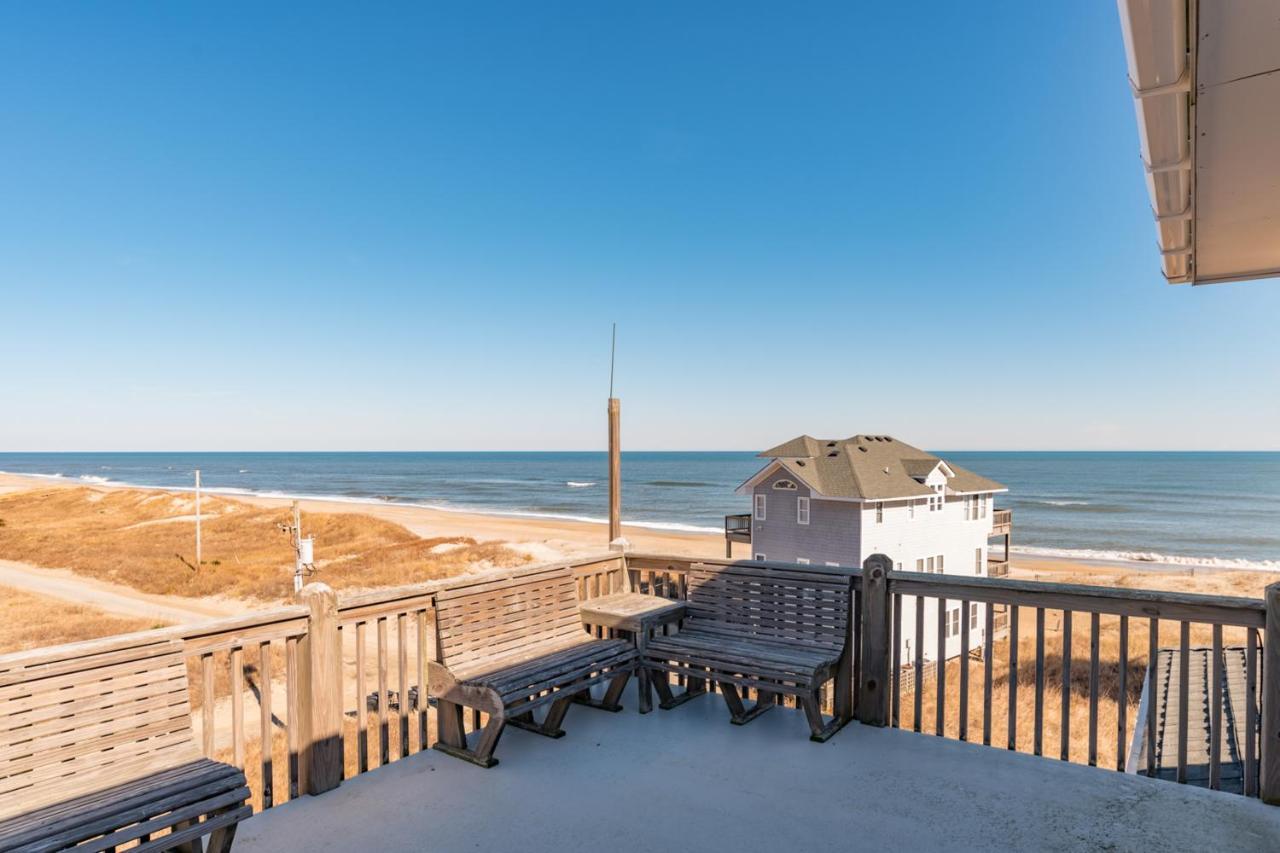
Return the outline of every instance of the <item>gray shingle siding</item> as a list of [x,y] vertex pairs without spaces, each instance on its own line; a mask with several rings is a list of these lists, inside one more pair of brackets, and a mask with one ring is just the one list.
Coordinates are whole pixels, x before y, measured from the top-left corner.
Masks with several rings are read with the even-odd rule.
[[[793,479],[786,471],[778,471],[754,487],[752,501],[752,555],[763,554],[771,561],[793,562],[800,558],[806,558],[814,564],[834,562],[844,566],[857,566],[860,561],[860,520],[858,504],[811,498],[809,525],[797,524],[797,498],[810,496],[810,490],[799,482],[796,490],[779,490],[772,488],[778,480]],[[755,518],[755,496],[759,494],[766,495],[766,517],[763,522]]]

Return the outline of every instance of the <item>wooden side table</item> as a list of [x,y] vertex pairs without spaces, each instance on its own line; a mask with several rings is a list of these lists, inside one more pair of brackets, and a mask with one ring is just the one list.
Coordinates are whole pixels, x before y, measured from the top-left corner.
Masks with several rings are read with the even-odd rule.
[[[631,633],[637,649],[642,656],[650,631],[659,626],[676,622],[686,614],[686,603],[656,596],[632,592],[622,592],[594,598],[580,604],[581,617],[585,624],[623,631]],[[640,714],[649,713],[652,707],[649,672],[642,664],[637,674]]]

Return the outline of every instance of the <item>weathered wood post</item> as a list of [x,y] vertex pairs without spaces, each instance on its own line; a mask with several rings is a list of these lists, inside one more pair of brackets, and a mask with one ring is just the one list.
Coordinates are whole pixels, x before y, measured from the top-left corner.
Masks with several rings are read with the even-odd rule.
[[620,402],[619,398],[609,397],[608,402],[608,457],[609,479],[609,521],[608,530],[609,542],[612,543],[622,536],[620,519],[621,503],[620,443]]
[[863,725],[886,726],[889,720],[891,628],[891,598],[888,587],[888,577],[893,563],[885,554],[873,554],[864,561],[862,576],[861,672],[857,708],[858,719]]
[[299,642],[299,718],[297,722],[299,734],[298,786],[300,791],[313,795],[336,788],[340,783],[343,769],[342,726],[343,720],[341,691],[342,659],[336,593],[324,583],[312,583],[303,588],[300,599],[310,610],[307,633]]
[[1261,737],[1260,797],[1265,803],[1280,806],[1280,583],[1273,583],[1266,588],[1264,595],[1266,614],[1263,641],[1262,669],[1263,671]]

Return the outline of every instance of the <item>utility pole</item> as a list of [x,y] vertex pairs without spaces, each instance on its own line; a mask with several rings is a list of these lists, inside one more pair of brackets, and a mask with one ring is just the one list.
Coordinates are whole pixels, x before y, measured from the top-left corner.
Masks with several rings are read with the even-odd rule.
[[292,504],[292,521],[290,525],[279,525],[280,529],[284,530],[290,534],[290,540],[295,552],[295,562],[294,585],[295,594],[300,594],[303,587],[304,577],[314,572],[314,541],[312,537],[302,538],[301,533],[300,510],[299,502],[295,500]]
[[625,550],[626,542],[622,538],[620,515],[621,511],[620,433],[620,400],[613,396],[614,364],[616,349],[616,322],[613,326],[611,346],[610,381],[607,411],[608,415],[609,502],[609,543],[611,548],[618,547]]
[[195,469],[195,560],[197,571],[202,564],[201,514],[201,488],[200,469]]

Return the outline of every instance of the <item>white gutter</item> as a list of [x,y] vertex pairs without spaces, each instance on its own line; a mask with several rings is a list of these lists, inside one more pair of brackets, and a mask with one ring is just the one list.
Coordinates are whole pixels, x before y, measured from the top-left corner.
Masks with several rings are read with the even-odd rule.
[[1141,145],[1141,150],[1164,275],[1170,283],[1195,283],[1195,101],[1194,92],[1195,68],[1196,0],[1117,0]]

